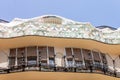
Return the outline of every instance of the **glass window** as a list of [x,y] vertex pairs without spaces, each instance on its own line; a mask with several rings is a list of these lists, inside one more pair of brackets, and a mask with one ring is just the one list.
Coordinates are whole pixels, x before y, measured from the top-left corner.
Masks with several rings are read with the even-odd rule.
[[68,67],[73,67],[73,61],[71,60],[66,61],[68,62]]
[[36,65],[36,60],[30,60],[29,62],[28,60],[28,65]]
[[82,62],[80,61],[75,61],[75,62],[76,67],[81,67],[82,66]]
[[54,66],[54,59],[49,59],[49,64],[50,66]]

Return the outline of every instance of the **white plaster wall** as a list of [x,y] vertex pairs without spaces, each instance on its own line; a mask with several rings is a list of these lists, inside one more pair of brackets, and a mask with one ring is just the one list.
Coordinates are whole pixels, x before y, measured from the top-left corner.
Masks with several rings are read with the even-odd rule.
[[64,52],[64,47],[55,47],[56,59],[55,57],[56,62],[56,66],[64,66],[64,62],[63,58]]
[[113,62],[110,56],[106,55],[107,62],[109,71],[113,72],[114,71],[113,66]]
[[[113,61],[112,60],[113,59],[114,59],[118,56],[116,55],[110,55],[112,58],[112,59],[110,58],[107,54],[106,56],[107,60],[109,69],[110,71],[114,71],[113,65]],[[120,59],[118,57],[115,61],[115,68],[117,72],[120,72]]]
[[118,58],[120,57],[116,58],[115,67],[116,65],[115,69],[116,67],[117,72],[120,72],[120,58]]
[[0,68],[8,68],[8,61],[9,49],[4,49],[6,50],[0,50]]

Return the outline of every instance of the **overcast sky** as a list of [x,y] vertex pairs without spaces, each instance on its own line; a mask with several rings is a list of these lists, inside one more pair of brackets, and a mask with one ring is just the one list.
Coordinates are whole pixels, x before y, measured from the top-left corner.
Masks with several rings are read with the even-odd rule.
[[30,18],[39,16],[49,14],[53,14],[65,17],[76,21],[83,22],[91,22],[91,24],[95,26],[106,25],[114,27],[120,27],[120,0],[0,0],[0,18],[6,20],[10,21],[15,18],[17,17],[20,18]]

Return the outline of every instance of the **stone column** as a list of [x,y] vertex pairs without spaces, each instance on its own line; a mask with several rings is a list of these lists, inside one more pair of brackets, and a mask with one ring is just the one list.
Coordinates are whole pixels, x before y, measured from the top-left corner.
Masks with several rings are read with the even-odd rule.
[[85,62],[83,52],[82,47],[81,49],[81,54],[83,63],[83,67],[85,67]]
[[47,48],[47,63],[49,66],[49,56],[48,45]]
[[64,63],[64,67],[68,66],[67,65],[66,55],[66,51],[64,47],[64,57],[63,55]]
[[100,63],[102,68],[103,68],[103,63],[100,51],[99,50],[99,55],[101,63],[100,61]]
[[8,58],[8,62],[7,69],[8,67],[7,72],[8,74],[10,69],[9,63],[9,60],[10,50],[9,48],[9,52],[7,56],[8,57],[7,60]]
[[94,65],[95,64],[93,52],[91,49],[91,53],[93,64]]
[[56,67],[56,52],[54,47],[53,46],[54,50],[54,67]]
[[17,56],[18,50],[17,52],[18,49],[16,47],[16,51],[15,62],[15,66],[18,66],[18,62],[17,64],[18,61]]
[[72,56],[73,60],[72,58],[73,62],[73,67],[75,67],[75,62],[74,55],[73,48],[71,48],[72,54]]
[[27,47],[25,47],[25,64],[27,67]]
[[37,54],[36,52],[37,56],[37,66],[39,66],[39,53],[38,46],[37,46],[36,50]]

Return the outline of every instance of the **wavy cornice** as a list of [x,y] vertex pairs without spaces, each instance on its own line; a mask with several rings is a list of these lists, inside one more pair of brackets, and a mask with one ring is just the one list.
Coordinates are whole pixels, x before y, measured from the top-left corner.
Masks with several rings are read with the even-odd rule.
[[62,24],[46,23],[41,23],[40,20],[43,16],[35,18],[32,19],[24,20],[19,19],[16,23],[15,19],[14,21],[10,23],[0,24],[0,38],[9,38],[23,36],[29,35],[33,35],[49,37],[53,37],[70,38],[74,38],[79,39],[77,38],[84,39],[90,39],[98,41],[109,44],[120,44],[120,30],[116,30],[104,29],[105,30],[98,29],[93,26],[89,23],[76,22],[62,17],[57,16],[56,18],[58,17],[62,20]]

